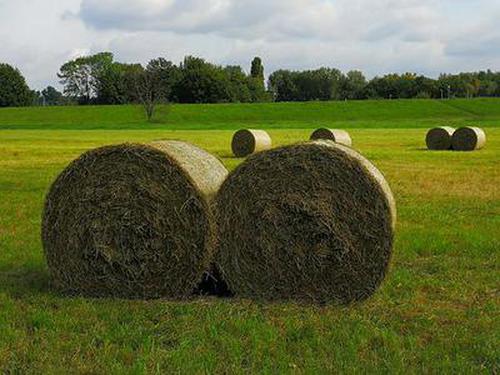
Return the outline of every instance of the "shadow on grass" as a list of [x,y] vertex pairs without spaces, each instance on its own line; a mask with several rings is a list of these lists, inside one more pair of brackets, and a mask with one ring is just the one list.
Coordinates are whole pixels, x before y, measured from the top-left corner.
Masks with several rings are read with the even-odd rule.
[[[30,297],[44,295],[58,295],[59,297],[70,298],[85,297],[78,295],[54,291],[50,286],[50,279],[47,270],[42,266],[36,266],[30,265],[15,269],[0,269],[0,293],[4,293],[15,299],[23,299]],[[211,297],[228,298],[233,297],[233,295],[217,270],[214,267],[211,271],[204,274],[202,279],[193,292],[191,297],[194,299],[198,297]],[[89,296],[88,298],[98,300],[102,298]],[[110,297],[103,297],[104,299]]]
[[6,269],[0,270],[0,293],[5,293],[14,298],[22,298],[30,296],[50,293],[49,280],[49,276],[45,268],[41,266],[25,266],[17,269]]
[[[169,119],[169,115],[171,111],[171,105],[169,104],[165,104],[161,105],[157,105],[155,109],[154,115],[150,121],[151,124],[156,124],[165,125],[167,124]],[[145,119],[147,119],[144,108],[140,106],[140,108],[144,115]]]
[[431,150],[425,147],[417,147],[415,148],[411,148],[412,151],[418,151],[423,152],[425,151],[431,153],[438,153],[447,152],[451,152],[454,150]]
[[365,301],[354,302],[348,305],[342,305],[334,302],[302,300],[295,298],[288,299],[284,298],[270,299],[255,297],[239,297],[233,293],[216,268],[205,274],[200,282],[190,296],[183,299],[155,298],[151,299],[114,297],[110,296],[95,296],[63,293],[51,288],[47,271],[42,267],[26,266],[12,270],[0,270],[0,294],[4,293],[14,300],[26,300],[31,298],[52,297],[69,301],[81,299],[98,303],[102,302],[116,301],[125,303],[132,302],[165,302],[181,306],[193,303],[208,303],[224,301],[228,303],[244,304],[264,306],[272,306],[291,303],[298,307],[317,308],[331,307],[333,306],[348,309],[359,305]]
[[203,275],[202,279],[198,285],[193,292],[193,296],[217,297],[222,298],[229,298],[234,297],[233,293],[226,282],[223,278],[222,275],[215,265],[212,265],[209,272],[207,272]]
[[215,153],[218,157],[226,159],[242,160],[246,158],[243,157],[239,158],[234,156],[235,155],[229,152],[217,152]]

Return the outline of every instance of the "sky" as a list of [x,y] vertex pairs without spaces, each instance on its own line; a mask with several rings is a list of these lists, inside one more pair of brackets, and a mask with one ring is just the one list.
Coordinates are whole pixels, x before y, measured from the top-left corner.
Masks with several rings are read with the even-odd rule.
[[394,72],[402,73],[409,71],[434,77],[443,72],[475,71],[489,69],[500,71],[500,0],[63,0],[0,0],[0,62],[12,64],[22,72],[33,89],[41,89],[49,85],[58,86],[57,72],[63,63],[75,57],[106,51],[114,52],[116,61],[145,63],[151,59],[162,56],[178,64],[187,55],[203,57],[212,62],[223,65],[241,65],[247,72],[253,56],[261,56],[268,74],[277,69],[313,69],[322,66],[336,67],[344,71],[361,70],[369,77]]

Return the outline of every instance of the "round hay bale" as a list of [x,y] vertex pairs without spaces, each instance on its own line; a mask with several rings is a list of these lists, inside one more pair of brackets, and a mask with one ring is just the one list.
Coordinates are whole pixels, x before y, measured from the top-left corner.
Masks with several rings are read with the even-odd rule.
[[463,127],[456,130],[453,135],[452,140],[452,146],[453,150],[460,151],[467,151],[480,150],[485,146],[486,142],[486,135],[484,131],[480,128],[476,127]]
[[46,199],[43,216],[42,231],[43,246],[53,286],[65,293],[101,297],[109,296],[131,298],[187,297],[191,293],[212,261],[212,240],[214,220],[209,204],[228,173],[220,161],[206,152],[192,145],[176,141],[160,141],[149,145],[127,144],[108,146],[89,151],[71,163],[58,177],[51,187]]
[[233,154],[237,157],[245,157],[254,153],[270,149],[272,146],[272,139],[266,131],[262,130],[255,130],[243,129],[238,131],[233,135],[232,142],[232,150]]
[[444,127],[437,127],[429,130],[426,136],[426,145],[429,150],[451,150],[451,142],[453,134],[456,129],[449,127],[442,126]]
[[333,129],[321,128],[314,131],[311,135],[310,140],[321,140],[319,139],[331,140],[337,143],[347,146],[352,147],[352,140],[348,132],[343,130]]
[[222,186],[215,201],[217,221],[217,238],[216,263],[231,291],[238,296],[268,299],[290,299],[323,302],[347,303],[362,300],[372,295],[385,277],[391,256],[396,215],[395,203],[390,188],[381,173],[367,160],[350,148],[323,140],[279,148],[252,156],[232,172]]

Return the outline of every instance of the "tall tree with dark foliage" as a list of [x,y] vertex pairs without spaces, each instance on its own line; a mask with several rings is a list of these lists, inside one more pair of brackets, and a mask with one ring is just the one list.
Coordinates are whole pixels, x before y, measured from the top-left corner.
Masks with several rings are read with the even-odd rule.
[[19,70],[7,64],[0,64],[0,107],[13,107],[28,106],[32,104],[33,99],[33,95],[26,82]]

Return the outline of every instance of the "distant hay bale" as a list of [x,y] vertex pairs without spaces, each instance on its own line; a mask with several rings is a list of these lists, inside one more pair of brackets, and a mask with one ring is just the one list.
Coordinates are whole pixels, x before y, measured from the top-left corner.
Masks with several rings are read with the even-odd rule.
[[463,127],[456,130],[453,135],[452,140],[452,146],[453,150],[460,151],[467,151],[480,150],[485,146],[486,142],[486,135],[484,131],[480,128],[476,127]]
[[348,132],[343,130],[335,129],[320,128],[314,131],[311,135],[310,140],[318,140],[322,139],[331,140],[337,143],[345,145],[351,147],[352,145],[352,140]]
[[216,198],[217,235],[216,264],[232,292],[239,296],[269,299],[289,299],[344,303],[362,300],[372,295],[385,277],[391,256],[396,215],[395,203],[390,188],[381,173],[366,159],[350,148],[330,141],[321,140],[274,149],[250,157],[230,174],[222,186]]
[[452,137],[455,129],[451,127],[442,126],[444,127],[437,127],[429,130],[426,136],[426,145],[429,150],[450,150],[452,146]]
[[43,215],[42,234],[43,245],[53,286],[65,293],[100,297],[109,296],[131,298],[186,297],[193,291],[212,259],[212,238],[214,221],[209,204],[228,172],[220,161],[206,152],[192,145],[176,141],[160,141],[149,145],[129,144],[102,147],[85,153],[69,165],[54,182],[47,196]]
[[235,133],[232,139],[232,148],[233,154],[237,157],[245,157],[254,153],[270,149],[272,146],[272,140],[268,133],[262,130],[258,130],[242,129]]

